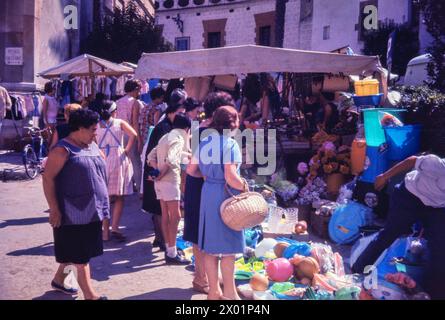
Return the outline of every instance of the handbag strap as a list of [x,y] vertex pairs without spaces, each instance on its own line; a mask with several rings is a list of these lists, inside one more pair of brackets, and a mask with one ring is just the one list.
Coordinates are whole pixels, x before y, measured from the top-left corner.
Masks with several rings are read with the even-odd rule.
[[[236,196],[231,192],[228,184],[226,182],[225,187],[225,188],[228,193],[231,197],[237,198],[237,196]],[[249,189],[247,181],[243,178],[242,179],[244,183],[244,188],[245,186],[244,192],[249,192]]]

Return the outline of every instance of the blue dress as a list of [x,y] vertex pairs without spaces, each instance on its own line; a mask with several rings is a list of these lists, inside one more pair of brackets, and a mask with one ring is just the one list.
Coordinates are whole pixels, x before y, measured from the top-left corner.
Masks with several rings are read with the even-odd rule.
[[[199,246],[201,250],[208,254],[221,254],[225,255],[243,253],[245,245],[244,232],[240,231],[235,231],[226,226],[222,220],[220,214],[220,206],[230,196],[225,190],[224,167],[220,160],[224,159],[224,163],[234,163],[241,164],[241,154],[239,146],[234,139],[214,133],[200,143],[199,167],[201,172],[205,178],[205,180],[202,190],[199,224]],[[231,189],[232,194],[239,194],[239,191]],[[213,154],[213,152],[218,152],[218,154]],[[209,161],[209,157],[214,161]]]

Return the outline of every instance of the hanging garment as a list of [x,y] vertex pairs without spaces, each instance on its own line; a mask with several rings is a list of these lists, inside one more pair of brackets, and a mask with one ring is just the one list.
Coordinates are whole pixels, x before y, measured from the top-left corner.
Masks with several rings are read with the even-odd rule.
[[111,93],[111,89],[112,79],[107,77],[105,79],[105,87],[104,94],[108,97],[106,98],[111,99],[112,94]]
[[110,92],[111,99],[113,99],[116,95],[117,85],[117,81],[118,81],[116,77],[111,77]]

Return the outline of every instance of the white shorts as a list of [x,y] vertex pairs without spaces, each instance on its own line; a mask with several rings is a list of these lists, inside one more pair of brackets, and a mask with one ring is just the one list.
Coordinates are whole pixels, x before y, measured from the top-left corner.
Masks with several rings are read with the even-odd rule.
[[156,181],[155,184],[155,189],[157,197],[157,200],[168,201],[180,201],[181,198],[180,185],[172,182]]

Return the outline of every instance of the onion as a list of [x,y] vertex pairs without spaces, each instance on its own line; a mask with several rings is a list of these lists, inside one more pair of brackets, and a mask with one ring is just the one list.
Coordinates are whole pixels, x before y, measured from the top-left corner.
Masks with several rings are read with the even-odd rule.
[[307,230],[307,222],[305,221],[302,221],[298,222],[295,226],[295,233],[298,234],[302,234],[306,232]]

